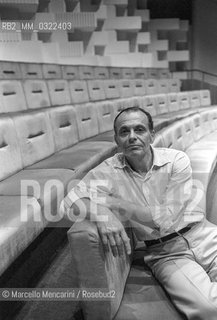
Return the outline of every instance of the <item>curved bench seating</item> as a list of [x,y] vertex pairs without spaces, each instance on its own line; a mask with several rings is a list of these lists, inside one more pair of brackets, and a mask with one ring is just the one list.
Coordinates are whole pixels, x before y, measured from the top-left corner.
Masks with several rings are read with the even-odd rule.
[[[1,209],[0,222],[1,229],[0,238],[0,270],[2,274],[10,265],[12,260],[18,257],[29,244],[41,233],[44,228],[42,217],[41,208],[39,204],[35,198],[29,199],[29,207],[27,213],[27,208],[28,207],[24,206],[25,202],[25,197],[17,196],[0,196],[0,205]],[[39,218],[37,222],[33,220],[36,215]]]
[[[1,166],[0,175],[0,200],[3,225],[9,232],[2,233],[0,240],[0,258],[1,256],[0,273],[2,279],[11,278],[10,270],[14,270],[14,266],[17,262],[16,258],[24,251],[24,257],[26,251],[37,243],[37,238],[43,235],[51,226],[68,227],[72,224],[59,214],[59,203],[69,188],[89,170],[116,152],[116,147],[113,141],[113,134],[112,127],[114,118],[121,109],[135,104],[149,110],[154,116],[155,127],[157,131],[191,114],[198,114],[204,110],[211,111],[209,91],[197,92],[201,99],[205,94],[206,100],[201,108],[193,108],[189,105],[184,108],[180,109],[181,101],[178,97],[180,93],[127,97],[115,96],[115,88],[110,88],[114,95],[112,99],[100,100],[89,102],[89,95],[86,95],[85,102],[81,102],[83,97],[80,90],[78,85],[78,99],[74,105],[59,106],[64,91],[66,104],[68,100],[68,91],[65,87],[65,82],[60,81],[52,82],[51,89],[57,93],[53,97],[56,106],[51,107],[50,96],[43,93],[45,81],[41,79],[28,88],[37,99],[30,105],[26,104],[21,112],[17,109],[16,99],[20,105],[25,97],[24,91],[21,98],[15,79],[4,97],[4,107],[0,104],[1,111],[12,110],[6,114],[1,114],[0,121],[0,162]],[[19,217],[24,211],[27,204],[31,209],[28,221],[20,221]],[[13,209],[19,204],[18,197],[22,203],[21,209]],[[15,221],[16,225],[11,229],[9,225]],[[161,134],[155,139],[161,142]],[[173,310],[169,303],[165,302],[171,310]],[[35,270],[39,271],[36,262]],[[188,97],[189,93],[185,93],[184,97]],[[113,83],[108,80],[109,86]],[[7,249],[10,254],[5,254]],[[3,287],[6,286],[3,279]],[[169,106],[169,96],[171,101]],[[9,201],[10,205],[5,205]]]
[[[22,196],[34,197],[40,205],[42,217],[50,210],[58,217],[58,206],[61,199],[67,190],[67,186],[74,180],[83,177],[86,172],[117,151],[114,143],[112,127],[114,118],[121,109],[130,105],[138,104],[152,113],[154,117],[156,131],[190,114],[195,114],[206,108],[209,116],[210,95],[208,90],[195,92],[201,99],[205,96],[202,108],[181,109],[183,100],[178,96],[183,93],[164,94],[116,99],[76,104],[74,107],[70,105],[41,108],[41,99],[47,104],[47,95],[43,95],[44,80],[37,80],[34,84],[34,94],[40,98],[35,100],[33,107],[37,110],[24,110],[20,112],[12,112],[0,117],[0,156],[1,165],[0,180],[0,197],[9,196],[13,197]],[[55,192],[51,192],[46,183],[51,180],[60,182],[59,189]],[[12,101],[13,105],[19,93],[14,85],[12,92],[14,96]],[[43,226],[49,225],[48,221],[43,218]],[[28,89],[33,84],[33,80],[29,80]],[[172,105],[176,105],[176,111],[172,111]],[[184,99],[188,98],[188,93],[184,93]],[[12,263],[16,255],[10,257]],[[65,83],[60,82],[64,90]],[[26,184],[33,185],[27,189]],[[6,269],[2,267],[0,272]],[[171,104],[167,103],[170,98]],[[13,85],[17,83],[14,79]],[[126,81],[122,84],[130,83]]]
[[[193,172],[194,183],[206,193],[209,181],[216,164],[217,154],[217,116],[217,109],[210,109],[212,110],[203,111],[199,114],[195,114],[189,118],[184,119],[165,129],[158,137],[158,146],[164,146],[182,150],[186,152],[190,159]],[[206,210],[206,197],[201,197],[198,201],[198,205],[202,206],[203,209]]]
[[[210,95],[208,90],[196,91],[192,94],[179,92],[181,82],[177,79],[169,79],[169,74],[162,71],[159,82],[157,72],[148,72],[143,68],[136,71],[125,68],[107,68],[79,66],[61,66],[2,62],[0,66],[0,99],[0,202],[1,214],[0,224],[1,228],[0,245],[0,273],[2,280],[8,268],[14,272],[16,268],[11,265],[20,254],[42,233],[45,228],[57,222],[64,227],[69,224],[59,215],[58,208],[60,202],[68,188],[79,179],[83,177],[87,171],[115,153],[116,147],[113,143],[113,135],[112,126],[115,115],[123,108],[137,104],[151,112],[154,116],[156,131],[186,116],[200,112],[210,106]],[[168,309],[175,316],[175,311],[158,287],[148,287],[156,298],[159,295],[165,299],[162,313],[167,319]],[[116,271],[117,276],[121,279],[118,271],[120,266],[123,284],[129,270],[124,261],[120,261]],[[121,286],[115,277],[119,299],[114,300],[118,302],[121,298]],[[128,308],[130,319],[132,319],[136,308]],[[142,278],[136,267],[133,274],[138,276],[138,283]],[[123,313],[123,319],[127,319],[125,314],[126,308],[121,308],[118,314]],[[91,258],[93,274],[97,274],[94,266],[95,260]],[[162,137],[160,133],[155,140],[162,144]],[[56,187],[53,191],[48,182],[53,182]],[[115,262],[109,258],[108,266],[111,262],[115,268]],[[98,236],[91,225],[96,240]],[[75,228],[82,228],[82,225],[75,224]],[[153,309],[159,304],[154,300]],[[166,92],[157,96],[155,92]],[[132,299],[131,289],[129,285],[129,294]],[[155,93],[151,96],[147,96],[148,93]],[[147,290],[147,300],[150,295]],[[144,276],[144,283],[148,280]],[[104,302],[100,305],[104,308]],[[94,320],[98,318],[94,315]]]
[[[203,108],[190,108],[190,102],[189,93],[157,94],[159,95],[130,97],[101,101],[87,102],[87,95],[85,102],[79,104],[82,94],[74,107],[70,105],[41,108],[48,104],[48,95],[43,93],[45,86],[45,80],[30,81],[24,90],[33,90],[33,94],[37,96],[33,104],[21,112],[14,108],[16,99],[20,104],[24,99],[24,94],[20,97],[20,86],[17,87],[17,81],[12,80],[13,86],[8,89],[10,100],[6,99],[3,105],[12,107],[13,112],[1,116],[0,122],[1,140],[0,151],[1,155],[0,190],[0,196],[12,197],[21,196],[33,197],[40,205],[43,223],[43,228],[50,225],[49,221],[45,217],[47,211],[52,211],[57,216],[52,219],[60,220],[58,213],[59,202],[67,190],[68,185],[73,181],[84,176],[86,172],[117,151],[114,143],[112,127],[114,118],[121,109],[132,105],[137,104],[151,112],[154,117],[156,131],[188,115],[197,113],[210,105],[209,91],[195,91],[194,96],[200,97]],[[60,188],[55,192],[51,192],[47,185],[47,181],[56,181]],[[66,82],[58,81],[60,87],[52,87],[57,94],[59,89],[62,97],[65,89]],[[84,85],[82,81],[73,81],[73,84]],[[11,255],[10,262],[14,261],[17,255]],[[1,273],[9,266],[5,264],[0,271]],[[184,109],[182,99],[188,102]],[[60,102],[54,94],[56,105]],[[106,80],[111,87],[111,80]],[[129,80],[121,83],[127,85]],[[88,88],[82,87],[84,92]],[[14,235],[18,231],[14,228]],[[93,80],[91,84],[97,84]],[[111,92],[116,88],[110,88]],[[80,86],[78,91],[80,95]]]
[[143,79],[152,78],[156,79],[167,78],[171,78],[171,74],[167,68],[137,68],[115,67],[106,67],[78,65],[64,65],[45,63],[24,63],[18,62],[0,61],[0,79],[38,79],[42,78],[49,79],[65,79],[69,80],[96,79],[119,79],[123,78],[125,79],[129,78],[130,79],[139,78]]
[[[86,138],[99,133],[96,109],[93,107],[87,108],[87,106],[81,107],[75,112],[74,108],[70,106],[41,111],[36,111],[14,114],[10,116],[2,116],[0,119],[0,157],[1,166],[0,177],[0,197],[2,205],[1,210],[2,221],[4,228],[9,228],[13,221],[18,221],[12,228],[8,237],[2,235],[2,247],[14,248],[8,251],[7,259],[2,257],[0,268],[0,275],[4,272],[10,263],[12,263],[21,251],[21,247],[23,251],[40,232],[51,223],[61,219],[58,215],[59,204],[64,195],[67,191],[67,187],[76,179],[81,177],[89,170],[111,155],[116,151],[116,146],[111,142],[98,142],[97,144],[92,141],[85,140]],[[19,205],[14,212],[14,207],[20,195],[23,200],[23,206],[28,205],[33,212],[36,220],[31,219],[31,210],[28,221],[19,221],[22,210],[27,210]],[[30,240],[19,244],[21,240],[19,233],[22,227],[28,233],[31,228],[32,225],[32,235],[25,238]],[[6,207],[6,201],[10,201],[10,206]],[[54,191],[48,184],[54,185]],[[17,239],[17,245],[15,245],[15,239]],[[38,218],[41,224],[37,223]],[[6,254],[4,250],[2,254]]]
[[[183,119],[188,116],[199,113],[205,110],[210,109],[215,109],[215,106],[211,106],[210,95],[209,90],[202,90],[198,91],[193,91],[201,98],[199,107],[191,107],[189,96],[190,92],[184,92],[164,94],[149,95],[142,97],[133,97],[127,100],[124,99],[114,100],[107,102],[98,102],[96,105],[97,110],[102,110],[106,105],[108,110],[113,110],[113,118],[124,108],[131,107],[129,106],[137,105],[149,112],[152,116],[154,121],[155,131],[158,131],[176,121]],[[113,131],[98,135],[96,138],[98,141],[104,139],[107,141],[113,141]],[[107,131],[111,128],[113,120],[112,114],[110,118],[110,123],[107,127]]]
[[179,80],[176,80],[176,90],[170,88],[175,88],[173,79],[164,79],[164,80],[167,85],[168,90],[161,86],[163,79],[122,79],[80,80],[52,79],[30,79],[28,78],[24,80],[0,80],[0,113],[10,113],[30,109],[50,108],[56,106],[71,105],[77,105],[91,102],[104,101],[112,99],[114,103],[120,103],[123,105],[131,105],[137,101],[136,99],[149,94],[167,93],[171,90],[178,92],[180,91],[180,84]]
[[[136,242],[132,231],[129,227],[127,231],[131,239],[131,244],[134,249],[133,257],[130,258],[126,255],[114,258],[111,253],[104,253],[102,244],[95,225],[88,221],[82,221],[74,224],[68,232],[68,237],[70,244],[72,259],[72,264],[75,268],[77,279],[76,285],[82,288],[101,288],[107,292],[114,290],[115,294],[115,299],[111,299],[107,301],[81,301],[84,319],[106,320],[110,319],[121,320],[137,320],[144,319],[144,315],[149,319],[183,319],[181,315],[174,308],[165,293],[153,277],[148,269],[144,265],[143,257],[144,253],[143,245]],[[178,122],[176,122],[158,132],[154,144],[157,147],[170,147],[184,150],[188,155],[192,164],[194,183],[198,186],[203,188],[206,194],[208,184],[217,160],[217,110],[213,108],[191,116]],[[205,207],[205,196],[195,195],[200,197],[195,199],[196,205]],[[197,221],[193,217],[189,217],[189,221]]]

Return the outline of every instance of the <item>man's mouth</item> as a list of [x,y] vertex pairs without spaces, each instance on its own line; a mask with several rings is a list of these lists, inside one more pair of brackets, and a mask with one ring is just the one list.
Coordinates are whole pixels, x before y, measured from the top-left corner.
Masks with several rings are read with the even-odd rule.
[[129,144],[128,149],[137,149],[142,147],[139,145],[130,145]]

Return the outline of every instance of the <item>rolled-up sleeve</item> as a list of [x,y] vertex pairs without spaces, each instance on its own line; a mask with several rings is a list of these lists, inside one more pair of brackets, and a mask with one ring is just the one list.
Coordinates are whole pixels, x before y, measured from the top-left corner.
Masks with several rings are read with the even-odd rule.
[[156,197],[150,202],[157,204],[152,208],[153,212],[153,219],[159,228],[162,235],[171,232],[172,230],[179,229],[179,226],[182,220],[183,222],[183,217],[188,205],[192,198],[192,171],[189,158],[184,152],[178,152],[175,157],[166,190],[162,198],[161,203],[156,203]]
[[88,172],[86,176],[81,180],[70,190],[66,196],[62,201],[60,206],[60,210],[63,214],[68,212],[74,203],[78,200],[83,198],[87,198],[99,203],[103,195],[108,195],[112,193],[114,189],[114,184],[112,179],[113,175],[111,168],[104,163]]

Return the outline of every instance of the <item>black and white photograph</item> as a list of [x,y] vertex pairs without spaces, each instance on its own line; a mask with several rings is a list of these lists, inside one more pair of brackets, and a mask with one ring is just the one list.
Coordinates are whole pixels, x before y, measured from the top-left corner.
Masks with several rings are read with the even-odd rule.
[[0,320],[217,320],[217,0],[0,0]]

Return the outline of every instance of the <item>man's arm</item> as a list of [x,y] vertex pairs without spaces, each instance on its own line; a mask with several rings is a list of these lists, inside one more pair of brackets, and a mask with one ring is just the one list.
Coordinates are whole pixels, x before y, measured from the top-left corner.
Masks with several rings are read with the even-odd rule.
[[123,225],[120,221],[110,209],[100,204],[97,204],[88,198],[81,198],[83,199],[78,199],[73,203],[71,204],[69,209],[69,204],[63,201],[61,205],[61,210],[67,213],[68,216],[73,215],[73,217],[79,217],[81,210],[83,213],[82,218],[92,221],[97,224],[98,231],[105,249],[105,250],[109,251],[109,244],[114,256],[122,255],[125,248],[127,254],[131,254],[130,240],[127,235]]
[[105,202],[101,204],[101,205],[106,207],[113,211],[115,211],[119,213],[120,220],[123,221],[127,221],[132,220],[141,224],[143,224],[149,226],[153,226],[153,220],[150,207],[147,205],[140,205],[118,197],[107,195],[103,197],[105,198]]
[[[157,201],[156,190],[149,190],[148,203],[149,201],[150,206],[140,205],[118,198],[106,196],[106,202],[102,205],[107,205],[110,209],[119,211],[122,219],[127,219],[140,223],[142,223],[147,226],[153,226],[153,220],[156,226],[158,226],[161,231],[162,235],[173,232],[175,229],[179,229],[179,224],[183,219],[183,215],[186,207],[190,208],[189,203],[193,204],[192,185],[192,171],[189,159],[186,154],[182,152],[178,152],[174,160],[172,170],[170,174],[170,178],[166,187],[165,193],[162,196],[162,202]],[[190,214],[194,216],[194,211],[198,209],[191,206],[191,210]],[[162,176],[160,183],[164,183],[168,180]]]
[[175,229],[179,229],[179,224],[183,219],[184,211],[192,196],[192,171],[189,158],[184,152],[178,152],[175,157],[170,175],[170,177],[165,193],[162,198],[164,200],[160,203],[157,203],[154,209],[154,219],[155,223],[159,226],[162,234],[170,232],[174,232]]

